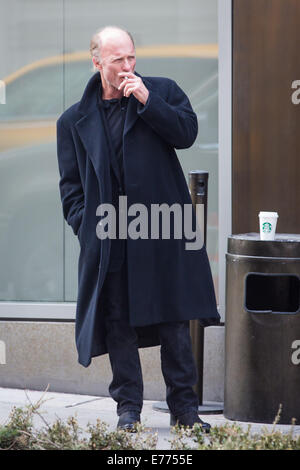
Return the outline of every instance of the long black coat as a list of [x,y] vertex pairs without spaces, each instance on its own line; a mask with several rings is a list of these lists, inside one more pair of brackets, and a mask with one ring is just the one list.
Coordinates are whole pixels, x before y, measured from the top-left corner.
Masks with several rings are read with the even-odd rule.
[[[96,226],[100,219],[95,212],[100,203],[112,203],[112,194],[110,170],[111,157],[97,98],[102,83],[98,71],[88,83],[81,100],[65,111],[57,122],[57,140],[60,188],[64,217],[79,239],[80,251],[78,270],[78,292],[76,316],[76,342],[80,363],[87,368],[92,357],[106,353],[105,334],[103,319],[105,314],[101,296],[101,291],[108,267],[111,243],[109,239],[101,240],[96,236]],[[187,97],[174,81],[166,78],[142,78],[149,91],[149,99],[144,107],[131,95],[128,103],[123,140],[124,176],[128,207],[135,203],[141,203],[150,208],[150,203],[191,204],[190,192],[174,149],[189,148],[197,136],[197,119]],[[205,247],[198,251],[185,249],[186,239],[159,240],[149,239],[127,239],[128,271],[128,288],[131,325],[137,327],[140,347],[159,345],[155,325],[163,322],[199,319],[203,325],[217,323],[219,319],[210,268]]]

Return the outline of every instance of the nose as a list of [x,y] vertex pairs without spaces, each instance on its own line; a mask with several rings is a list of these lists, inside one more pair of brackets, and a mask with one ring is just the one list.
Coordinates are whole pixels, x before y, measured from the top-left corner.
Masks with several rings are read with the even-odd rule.
[[123,63],[123,71],[130,71],[130,64],[128,60],[129,59],[125,59]]

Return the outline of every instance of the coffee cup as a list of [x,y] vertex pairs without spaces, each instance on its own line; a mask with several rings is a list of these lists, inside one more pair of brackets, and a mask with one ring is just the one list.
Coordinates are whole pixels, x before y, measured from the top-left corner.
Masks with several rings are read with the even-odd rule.
[[261,211],[259,214],[260,236],[260,240],[274,240],[275,238],[276,228],[278,216],[278,212],[271,212]]

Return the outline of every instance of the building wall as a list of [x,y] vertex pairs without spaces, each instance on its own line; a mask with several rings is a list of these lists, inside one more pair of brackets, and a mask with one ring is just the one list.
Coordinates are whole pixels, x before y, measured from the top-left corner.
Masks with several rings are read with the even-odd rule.
[[[25,389],[44,390],[49,386],[49,390],[59,392],[84,394],[100,396],[109,396],[108,387],[112,377],[108,356],[106,355],[94,358],[90,366],[86,368],[78,364],[74,338],[74,322],[47,322],[1,321],[0,326],[0,386],[4,387]],[[223,402],[224,342],[224,327],[209,327],[205,329],[203,384],[203,400],[208,401]],[[165,400],[165,386],[160,366],[160,347],[140,349],[140,355],[144,380],[144,398],[150,400]]]
[[259,232],[258,215],[260,211],[276,211],[279,215],[277,233],[299,233],[300,229],[299,207],[300,203],[300,161],[299,157],[300,149],[299,129],[300,125],[300,107],[296,87],[300,87],[300,61],[298,44],[300,9],[300,2],[296,0],[233,0],[233,86],[232,173],[232,233]]

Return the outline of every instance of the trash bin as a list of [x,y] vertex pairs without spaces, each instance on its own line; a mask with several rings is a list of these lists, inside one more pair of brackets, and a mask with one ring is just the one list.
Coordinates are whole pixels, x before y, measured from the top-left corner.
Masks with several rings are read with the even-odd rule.
[[238,234],[228,238],[228,251],[226,255],[226,311],[225,334],[225,371],[224,414],[227,419],[252,422],[273,423],[281,406],[280,424],[290,424],[294,417],[300,425],[300,235],[288,234],[277,234],[274,241],[262,241],[257,233]]

